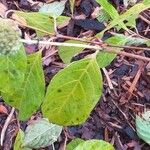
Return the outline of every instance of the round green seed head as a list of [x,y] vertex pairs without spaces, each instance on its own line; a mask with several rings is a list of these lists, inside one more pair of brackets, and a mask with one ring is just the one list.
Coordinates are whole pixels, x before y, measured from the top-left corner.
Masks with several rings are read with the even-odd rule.
[[4,55],[15,54],[20,48],[21,44],[19,40],[19,35],[17,31],[15,30],[13,25],[11,21],[9,21],[6,19],[4,19],[0,18],[0,55]]

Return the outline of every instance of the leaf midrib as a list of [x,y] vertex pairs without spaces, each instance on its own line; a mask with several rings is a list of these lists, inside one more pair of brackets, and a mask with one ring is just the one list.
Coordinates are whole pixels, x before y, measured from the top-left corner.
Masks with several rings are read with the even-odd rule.
[[[38,56],[34,58],[36,58],[32,66],[31,67],[27,77],[25,80],[24,84],[22,85],[24,85],[23,92],[21,98],[20,105],[21,107],[22,101],[26,101],[22,98],[26,97],[24,95],[26,94],[24,94],[26,90],[26,87],[29,81],[29,77],[31,76],[33,67],[35,66],[37,61],[40,54],[40,53],[36,55]],[[28,66],[27,65],[27,67],[28,67]]]
[[55,127],[55,125],[54,124],[50,124],[53,126],[43,132],[41,133],[43,134],[39,134],[33,138],[30,138],[30,140],[28,140],[28,142],[23,145],[26,146],[27,145],[35,139],[43,135],[48,131]]
[[[81,79],[86,72],[88,75],[87,71],[89,67],[94,60],[92,58],[89,63],[86,68],[88,68],[83,70],[85,70],[81,75],[79,79],[78,78],[77,83],[73,88],[71,92],[67,97],[69,98],[65,99],[67,100],[63,102],[65,103],[63,103],[61,109],[60,107],[58,113],[59,115],[62,109],[68,101],[71,95],[73,96],[73,93],[79,83],[80,84],[82,85],[80,79],[81,81]],[[86,93],[85,95],[84,95],[87,100],[87,98]],[[82,90],[84,91],[86,90]],[[90,77],[90,79],[91,79],[91,78]],[[93,84],[92,83],[92,85],[93,85]],[[82,87],[82,86],[81,85],[81,87]],[[93,89],[94,89],[94,88],[93,87]],[[85,93],[86,92],[84,92],[84,93]]]

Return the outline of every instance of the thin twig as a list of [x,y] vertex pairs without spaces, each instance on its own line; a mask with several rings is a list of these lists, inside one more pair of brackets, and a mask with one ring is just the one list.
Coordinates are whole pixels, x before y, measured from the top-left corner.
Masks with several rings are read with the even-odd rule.
[[20,41],[24,43],[33,44],[38,44],[49,45],[58,46],[73,47],[77,47],[86,48],[98,50],[102,49],[103,48],[99,46],[87,45],[83,44],[69,43],[54,42],[47,41],[43,41],[33,40],[29,40],[21,39]]
[[137,72],[131,85],[128,91],[129,92],[128,101],[130,99],[132,95],[134,90],[135,90],[136,85],[142,73],[143,68],[144,64],[145,63],[142,63]]
[[52,149],[55,150],[55,147],[53,142],[52,147]]
[[[64,35],[51,33],[41,29],[27,25],[23,24],[20,22],[19,23],[19,24],[28,28],[30,28],[44,33],[48,35],[57,37],[58,38],[62,38],[70,40],[82,41],[82,42],[94,44],[99,45],[103,44],[99,42],[93,41],[90,40],[95,38],[91,37],[93,38],[80,38],[68,36]],[[128,48],[136,50],[145,50],[150,51],[150,48],[146,48],[133,46],[116,46],[111,44],[107,44],[104,42],[102,43],[107,45],[107,46],[112,47],[124,48]],[[13,18],[14,20],[16,19],[14,18]]]
[[65,135],[65,139],[63,147],[63,150],[66,150],[67,140],[68,140],[67,135]]
[[150,59],[150,58],[138,55],[132,54],[133,53],[129,53],[122,51],[118,51],[120,52],[113,50],[114,51],[104,50],[107,52],[113,53],[125,56],[131,58],[137,59],[145,61],[148,61],[149,63]]
[[11,111],[6,120],[1,132],[1,136],[0,141],[1,146],[3,146],[4,136],[5,138],[5,133],[10,122],[13,116],[15,109],[16,108],[12,107]]
[[103,71],[106,77],[108,84],[109,87],[112,91],[114,89],[110,78],[108,74],[108,71],[104,68],[102,68]]
[[88,43],[99,45],[102,46],[100,45],[105,44],[105,46],[109,47],[124,48],[136,50],[143,50],[144,51],[145,50],[150,51],[150,48],[144,47],[146,48],[141,47],[131,46],[121,46],[110,44],[108,44],[104,42],[102,43],[94,41],[92,41],[90,40],[94,38],[79,38],[67,36],[58,34],[57,36],[58,38],[62,38],[70,40],[74,40],[83,42]]
[[126,120],[129,126],[135,131],[134,127],[132,125],[128,120],[128,118],[125,113],[124,113],[113,99],[112,100],[113,104],[114,104],[124,117]]
[[[21,39],[20,41],[24,43],[31,44],[36,44],[51,45],[59,46],[74,47],[79,47],[92,49],[97,50],[103,51],[103,47],[102,47],[98,45],[93,45],[95,46],[91,45],[81,44],[69,43],[53,42],[46,41],[30,40]],[[132,58],[141,60],[150,62],[150,58],[138,55],[137,55],[130,53],[125,52],[116,50],[113,49],[108,47],[107,49],[106,47],[104,52],[112,53],[121,55]]]
[[109,44],[107,44],[107,46],[112,47],[121,48],[132,49],[137,51],[141,50],[146,51],[144,50],[149,51],[150,51],[150,48],[145,47],[141,47],[131,46],[120,46]]
[[141,15],[139,15],[139,19],[140,18],[149,25],[150,25],[150,21],[143,16]]

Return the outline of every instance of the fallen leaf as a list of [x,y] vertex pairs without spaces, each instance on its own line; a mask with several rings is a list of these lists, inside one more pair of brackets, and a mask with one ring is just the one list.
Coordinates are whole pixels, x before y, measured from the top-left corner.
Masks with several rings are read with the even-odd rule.
[[0,113],[8,114],[8,112],[5,106],[1,105],[0,106]]

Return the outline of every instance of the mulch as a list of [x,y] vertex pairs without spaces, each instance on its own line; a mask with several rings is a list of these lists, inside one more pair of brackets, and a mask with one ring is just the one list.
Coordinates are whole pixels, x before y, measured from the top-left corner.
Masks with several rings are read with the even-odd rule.
[[[116,58],[105,70],[110,80],[110,81],[106,78],[106,74],[103,73],[103,79],[104,83],[103,92],[102,96],[99,102],[85,123],[81,125],[69,127],[65,127],[61,135],[55,145],[56,150],[61,150],[67,140],[67,143],[73,139],[78,137],[86,140],[91,139],[102,139],[106,141],[110,142],[115,145],[116,150],[150,150],[150,146],[138,138],[135,127],[135,116],[146,108],[150,108],[150,63],[146,63],[140,60],[137,60],[123,56],[117,56]],[[77,5],[75,11],[76,16],[80,15],[84,16],[85,20],[84,21],[78,20],[72,20],[68,25],[68,27],[65,27],[59,30],[62,34],[75,37],[80,36],[83,34],[92,35],[104,29],[104,25],[96,20],[89,17],[93,11],[93,7],[96,7],[98,4],[93,0],[77,0]],[[46,83],[48,84],[52,78],[58,71],[64,67],[58,56],[55,54],[47,58],[45,57],[49,51],[48,48],[43,55],[44,60],[43,65],[45,76]],[[19,123],[16,117],[16,111],[10,123],[8,126],[6,132],[3,146],[2,150],[11,150],[19,127]],[[18,10],[19,9],[29,11],[37,11],[38,7],[35,7],[38,5],[32,5],[26,0],[20,0],[16,1],[8,0],[0,0],[1,3],[5,5],[8,9]],[[150,25],[148,21],[150,21],[150,9],[141,13],[140,15],[147,19],[145,21],[141,16],[137,20],[136,27],[139,34],[147,38],[150,38]],[[0,114],[0,132],[1,132],[7,117],[11,110],[10,106],[6,105],[4,101],[0,98],[0,106],[4,106],[7,110],[3,110]],[[123,4],[123,0],[109,0],[120,12],[124,10]],[[129,49],[124,49],[124,51],[142,55],[143,56],[150,57],[150,51],[132,51]],[[30,121],[36,119],[42,115],[37,112],[28,122],[20,122],[22,130],[24,130]],[[27,53],[33,53],[37,50],[37,45],[33,45],[31,46],[25,45]],[[70,13],[69,4],[67,4],[64,12],[64,16]],[[85,55],[82,54],[73,59],[76,60],[80,59]],[[28,30],[28,34],[34,34],[34,31]],[[111,33],[106,33],[105,38],[109,37]],[[44,150],[50,150],[53,148],[49,147]],[[36,2],[46,2],[44,0],[40,0]]]

